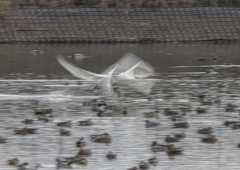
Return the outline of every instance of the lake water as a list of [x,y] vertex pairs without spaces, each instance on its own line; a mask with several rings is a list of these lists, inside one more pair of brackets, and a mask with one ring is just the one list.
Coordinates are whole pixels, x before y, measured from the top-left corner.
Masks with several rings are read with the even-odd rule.
[[[87,158],[88,166],[73,165],[73,169],[96,170],[122,170],[137,166],[140,161],[145,161],[154,156],[158,158],[159,162],[155,167],[151,165],[150,169],[157,170],[190,170],[239,169],[240,164],[239,157],[240,149],[236,147],[240,140],[240,131],[223,126],[225,120],[239,120],[239,112],[225,112],[225,106],[229,103],[240,105],[239,95],[240,89],[239,83],[240,65],[240,48],[238,44],[0,44],[0,53],[0,136],[7,138],[7,144],[0,144],[0,169],[18,169],[6,164],[9,159],[18,158],[20,162],[39,163],[44,167],[38,169],[55,170],[56,158],[74,156],[80,149],[75,147],[75,143],[80,137],[84,137],[87,142],[86,149],[92,150],[92,156]],[[88,82],[82,81],[74,77],[57,62],[56,56],[60,55],[66,57],[72,52],[81,53],[90,57],[82,60],[68,60],[79,67],[97,73],[102,72],[107,67],[115,62],[128,52],[132,52],[152,65],[158,74],[157,79],[159,79],[149,95],[143,95],[126,88],[127,93],[133,93],[132,97],[118,97],[117,94],[105,95],[99,91],[95,92],[85,91],[91,87]],[[164,152],[153,153],[150,148],[152,141],[164,142],[165,136],[184,131],[187,137],[179,142],[174,143],[176,147],[184,148],[183,154],[178,156],[170,157]],[[124,107],[128,107],[128,114],[125,118],[119,110],[114,117],[97,117],[90,107],[83,107],[82,102],[94,99],[104,99],[107,104],[116,105],[120,110]],[[173,122],[166,116],[162,114],[165,108],[179,111],[181,107],[192,106],[192,112],[187,113],[187,120],[190,126],[188,129],[179,129],[173,128]],[[43,108],[53,108],[54,121],[48,123],[37,121],[29,125],[24,125],[21,121],[27,118],[37,120],[33,110]],[[198,134],[197,130],[210,126],[214,129],[214,134],[219,141],[214,144],[201,143],[202,135]],[[198,102],[190,101],[189,97],[205,94],[208,100],[213,99],[220,99],[222,104],[215,104],[211,106],[203,106]],[[90,135],[109,133],[113,140],[110,144],[93,143],[90,139]],[[67,129],[71,131],[72,136],[59,136],[60,127],[56,126],[56,122],[67,121],[73,121],[73,126]],[[24,127],[38,128],[37,134],[23,136],[15,135],[13,131]],[[143,113],[156,110],[157,108],[161,113],[159,118],[144,118]],[[200,62],[195,58],[208,57],[212,54],[216,54],[220,60],[214,61]],[[89,118],[94,122],[94,126],[77,126],[77,121]],[[145,128],[145,120],[149,120],[162,123],[159,127],[151,128]],[[118,155],[116,160],[109,161],[105,156],[110,150]],[[208,112],[204,114],[195,114],[197,106],[207,108]],[[205,68],[214,67],[215,74],[205,74]],[[226,81],[228,86],[220,90],[217,85],[222,81]],[[32,54],[33,49],[38,49],[44,52],[37,55]],[[158,96],[158,100],[148,101],[149,96]],[[34,105],[32,100],[39,100],[39,105]],[[224,63],[233,63],[225,66]]]

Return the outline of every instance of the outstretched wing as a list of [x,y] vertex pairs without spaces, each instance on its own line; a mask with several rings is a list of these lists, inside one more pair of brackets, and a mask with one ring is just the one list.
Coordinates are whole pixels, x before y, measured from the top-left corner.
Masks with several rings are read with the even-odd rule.
[[57,59],[60,64],[67,70],[75,76],[82,79],[92,81],[97,81],[102,78],[105,77],[104,75],[96,74],[82,69],[78,68],[75,66],[74,66],[65,60],[61,57],[58,56]]
[[[142,66],[146,69],[152,74],[154,73],[154,70],[152,66],[135,55],[136,54],[131,53],[127,53],[127,54],[123,56],[120,60],[116,62],[119,66],[114,72],[114,74],[119,74],[123,72],[125,72],[130,69],[136,65],[136,63],[142,62],[141,66]],[[110,66],[103,72],[100,74],[106,74],[113,69],[116,65],[117,64],[114,64]],[[140,68],[139,66],[138,68]]]

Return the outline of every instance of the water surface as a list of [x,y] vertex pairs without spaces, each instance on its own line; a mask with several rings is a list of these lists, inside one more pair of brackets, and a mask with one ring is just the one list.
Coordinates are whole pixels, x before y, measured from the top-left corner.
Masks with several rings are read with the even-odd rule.
[[[0,165],[1,169],[17,169],[6,164],[8,159],[17,158],[22,162],[40,163],[44,169],[55,169],[55,158],[73,156],[80,150],[74,146],[79,137],[84,137],[88,143],[86,149],[91,149],[93,154],[88,159],[88,165],[84,167],[76,165],[72,166],[76,169],[122,170],[135,166],[140,162],[155,156],[159,159],[158,165],[149,169],[159,170],[163,169],[172,170],[181,169],[185,170],[212,169],[237,169],[240,165],[237,145],[240,141],[239,132],[223,125],[224,120],[239,120],[238,112],[225,112],[226,103],[240,104],[239,99],[239,76],[240,70],[239,45],[231,44],[71,44],[2,44],[0,48],[0,107],[1,111],[0,118],[0,135],[7,138],[7,144],[0,144]],[[101,73],[106,67],[115,62],[128,52],[132,52],[148,62],[157,70],[159,82],[153,87],[151,95],[144,95],[129,89],[124,89],[129,93],[133,93],[133,97],[118,97],[117,94],[107,96],[100,92],[90,92],[86,91],[90,86],[88,82],[78,80],[57,63],[56,56],[60,55],[65,57],[73,52],[83,54],[90,57],[83,60],[68,60],[77,66],[95,73]],[[184,154],[180,156],[170,157],[164,152],[154,153],[149,149],[153,140],[163,144],[166,136],[185,131],[187,137],[174,145],[184,148]],[[90,100],[94,98],[103,99],[109,104],[117,105],[119,110],[114,117],[97,117],[90,107],[83,107],[82,102]],[[187,129],[174,129],[172,121],[166,116],[162,114],[165,108],[176,110],[188,106],[192,106],[192,112],[188,113],[187,120],[191,126]],[[21,121],[26,118],[37,119],[34,115],[34,109],[53,108],[54,121],[49,123],[36,121],[31,125],[24,125]],[[208,144],[200,142],[203,135],[198,134],[197,130],[210,126],[214,128],[214,134],[218,139],[217,144]],[[143,114],[144,112],[157,110],[161,112],[161,117],[148,119],[161,123],[160,127],[146,129]],[[214,99],[220,99],[222,103],[211,106],[203,106],[198,102],[192,102],[188,98],[202,94],[207,94],[207,100]],[[107,132],[112,136],[113,142],[108,145],[90,142],[90,135]],[[59,136],[59,127],[54,123],[69,120],[73,121],[73,128],[68,128],[72,133],[70,137]],[[14,135],[13,129],[28,127],[38,128],[37,134],[24,136]],[[77,121],[89,118],[93,119],[94,125],[87,127],[77,126]],[[212,54],[216,54],[220,59],[216,61],[200,62],[195,58],[208,57]],[[110,161],[104,157],[110,151],[118,154],[118,159]],[[198,106],[208,108],[208,114],[196,114],[195,110]],[[219,89],[216,85],[225,80],[228,84],[227,88]],[[205,68],[213,67],[217,74],[205,74]],[[124,117],[120,112],[123,107],[128,107],[128,116]],[[36,56],[31,52],[36,48],[44,52]],[[159,100],[148,101],[149,96],[158,96]],[[39,105],[33,105],[33,100],[40,100]],[[225,66],[227,62],[233,64]]]

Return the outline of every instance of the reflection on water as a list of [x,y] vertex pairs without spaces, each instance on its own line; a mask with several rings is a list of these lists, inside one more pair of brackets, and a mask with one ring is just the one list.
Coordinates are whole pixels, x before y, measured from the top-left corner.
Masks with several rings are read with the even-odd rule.
[[[227,103],[239,104],[239,76],[240,71],[239,46],[232,44],[228,45],[222,44],[82,44],[76,45],[54,44],[20,44],[10,45],[0,45],[0,106],[1,112],[0,118],[1,126],[0,135],[7,138],[7,144],[0,144],[0,169],[17,169],[6,164],[8,159],[17,158],[22,162],[36,162],[42,165],[44,169],[55,169],[55,159],[59,157],[74,156],[78,151],[74,143],[81,137],[85,137],[87,144],[86,148],[92,150],[92,156],[87,159],[89,164],[85,167],[74,165],[76,169],[82,169],[121,170],[136,166],[141,162],[155,156],[159,159],[158,165],[149,169],[166,169],[170,170],[183,169],[236,169],[240,164],[238,159],[239,151],[236,144],[240,142],[239,135],[239,130],[232,130],[222,124],[226,120],[239,120],[238,112],[225,112],[225,107]],[[159,74],[159,81],[152,91],[152,96],[158,96],[158,100],[148,101],[149,96],[142,95],[137,93],[130,97],[119,97],[115,94],[111,96],[105,96],[100,92],[88,92],[89,84],[78,80],[72,76],[57,63],[55,56],[60,55],[66,56],[72,52],[81,53],[92,58],[77,60],[70,59],[75,65],[92,72],[101,73],[108,65],[112,64],[128,52],[134,53],[154,66]],[[187,137],[174,145],[184,148],[184,154],[180,156],[168,157],[165,152],[153,153],[150,148],[152,141],[164,142],[165,136],[184,131]],[[102,98],[109,104],[117,105],[119,109],[114,117],[97,117],[90,107],[83,107],[82,102],[90,100],[94,98]],[[162,113],[166,107],[175,110],[191,105],[193,111],[187,114],[187,120],[191,126],[187,129],[174,129],[172,121]],[[47,123],[36,121],[31,125],[25,125],[20,122],[26,118],[37,119],[34,115],[34,109],[53,108],[54,121]],[[214,134],[218,139],[217,144],[208,144],[200,142],[203,135],[198,134],[197,130],[210,126],[214,128]],[[162,114],[159,118],[148,119],[162,124],[158,127],[145,129],[145,123],[144,112],[157,110]],[[209,106],[202,106],[199,102],[189,101],[189,97],[195,96],[206,93],[207,99],[220,99],[222,103]],[[90,135],[108,132],[112,136],[113,142],[108,145],[90,142]],[[67,129],[73,132],[71,136],[59,136],[59,127],[54,123],[69,120],[73,121],[73,126]],[[14,135],[13,130],[24,127],[38,128],[37,134],[22,136]],[[195,58],[208,57],[213,53],[219,57],[218,61],[199,62]],[[77,126],[77,121],[86,119],[91,118],[95,125],[85,127]],[[110,150],[118,155],[116,160],[109,161],[104,157]],[[206,74],[203,65],[212,66],[217,74]],[[196,114],[196,107],[205,107],[209,111],[205,114]],[[228,87],[221,89],[217,88],[217,84],[225,80]],[[128,116],[124,117],[120,112],[123,107],[128,107]],[[31,52],[35,48],[44,52],[36,56]],[[39,105],[33,105],[33,100],[40,100]],[[223,67],[226,62],[232,63],[232,66]],[[129,88],[128,92],[132,92]]]

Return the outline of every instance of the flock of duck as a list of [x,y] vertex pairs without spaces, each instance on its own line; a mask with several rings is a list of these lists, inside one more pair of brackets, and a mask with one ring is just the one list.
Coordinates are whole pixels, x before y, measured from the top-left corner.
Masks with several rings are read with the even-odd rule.
[[[84,157],[88,157],[92,154],[91,150],[85,149],[84,148],[87,144],[83,137],[82,137],[77,141],[76,142],[76,147],[81,149],[76,153],[76,155],[72,157],[62,158],[56,158],[56,167],[57,169],[66,168],[72,168],[72,164],[77,164],[85,166],[87,165],[87,159]],[[51,122],[53,121],[52,109],[43,109],[39,110],[36,110],[34,114],[37,118],[36,120],[30,119],[25,119],[21,122],[27,125],[29,124],[33,124],[34,121]],[[8,165],[16,166],[18,170],[35,170],[42,166],[40,164],[36,163],[31,163],[25,162],[21,164],[19,162],[19,158],[16,158],[8,160]],[[112,140],[110,135],[107,133],[103,133],[105,134],[101,134],[91,135],[90,137],[93,142],[100,143],[107,143],[105,144],[111,143]],[[56,126],[58,126],[62,127],[59,132],[60,137],[61,136],[69,136],[71,135],[71,131],[63,129],[66,127],[71,128],[73,124],[72,125],[72,121],[67,121],[65,122],[60,122],[56,123]],[[38,129],[34,128],[28,128],[24,127],[24,128],[14,130],[15,135],[21,135],[36,134],[36,133]],[[87,119],[89,120],[78,121],[78,126],[89,126],[93,125],[93,123],[91,119]],[[109,160],[116,159],[117,155],[111,152],[109,152],[106,156]],[[3,137],[0,137],[0,143],[6,143],[7,139]],[[35,103],[38,104],[38,102]]]
[[[83,149],[88,145],[83,136],[78,141],[76,141],[75,146],[80,149],[74,156],[70,157],[60,158],[56,158],[56,168],[58,169],[67,168],[71,169],[73,164],[85,166],[87,165],[87,161],[86,157],[92,156],[91,150],[87,149]],[[173,122],[173,128],[190,128],[186,117],[188,112],[192,112],[192,108],[190,106],[185,108],[180,108],[181,111],[174,111],[167,108],[161,113],[157,110],[153,112],[147,112],[143,113],[143,118],[154,118],[158,119],[160,115],[168,117]],[[187,137],[185,133],[181,132],[182,133],[176,133],[172,136],[166,136],[164,142],[153,141],[150,148],[152,152],[165,152],[168,156],[172,157],[180,155],[184,153],[184,149],[176,147],[173,143],[175,143]],[[109,105],[104,101],[95,99],[88,102],[83,102],[83,107],[88,107],[95,112],[97,117],[110,117],[114,115],[114,112],[118,110],[117,106],[113,105]],[[34,114],[37,118],[36,120],[30,119],[25,119],[21,122],[27,125],[31,124],[35,121],[52,122],[53,118],[52,109],[42,109],[40,110],[36,110]],[[12,166],[16,166],[18,170],[36,170],[44,166],[37,163],[31,163],[25,162],[20,165],[18,157],[12,159],[8,160],[8,164]],[[217,143],[217,139],[213,134],[215,130],[211,127],[206,127],[196,132],[205,136],[201,138],[201,142],[212,144]],[[146,170],[150,168],[150,165],[155,166],[158,164],[158,160],[155,156],[145,161],[141,161],[138,165],[128,169],[129,170]],[[100,134],[90,135],[91,142],[108,144],[114,141],[109,133]],[[62,127],[59,132],[59,136],[70,136],[72,131],[63,129],[66,127],[71,128],[73,124],[72,121],[67,121],[63,122],[58,122],[54,125]],[[33,128],[25,128],[13,130],[15,134],[20,135],[36,134],[37,129]],[[212,105],[215,103],[219,103],[219,101],[205,101],[205,95],[200,95],[195,97],[190,98],[190,100],[197,100],[203,105]],[[231,121],[227,120],[222,124],[233,129],[240,129],[240,121]],[[159,121],[145,120],[145,128],[152,128],[160,126]],[[78,126],[94,126],[94,122],[90,119],[78,121]],[[238,106],[230,103],[226,105],[225,112],[235,112]],[[106,156],[106,159],[112,160],[117,159],[117,154],[110,151]],[[207,113],[207,109],[198,107],[196,110],[196,114],[202,114]],[[123,116],[128,116],[127,107],[123,107],[121,110]],[[6,143],[7,139],[3,137],[0,138],[0,143]],[[240,143],[236,146],[240,148]]]

